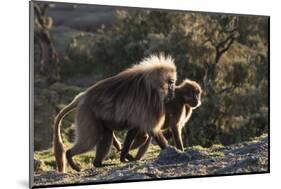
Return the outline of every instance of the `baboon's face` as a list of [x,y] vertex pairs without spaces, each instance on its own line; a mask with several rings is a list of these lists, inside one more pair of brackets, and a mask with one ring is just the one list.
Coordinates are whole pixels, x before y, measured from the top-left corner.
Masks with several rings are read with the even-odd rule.
[[186,103],[192,107],[192,108],[196,108],[200,106],[201,104],[201,88],[199,86],[188,83],[184,85],[183,90],[183,95],[185,103]]
[[172,99],[175,95],[174,90],[175,92],[175,83],[177,78],[175,70],[168,70],[170,71],[161,72],[158,83],[157,85],[163,100],[168,101]]

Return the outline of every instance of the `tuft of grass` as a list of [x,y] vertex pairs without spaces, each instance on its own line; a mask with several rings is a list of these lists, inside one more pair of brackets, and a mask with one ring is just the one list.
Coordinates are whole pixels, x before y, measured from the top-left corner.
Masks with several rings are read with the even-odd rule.
[[119,153],[114,147],[111,151],[111,152],[108,157],[108,159],[119,159],[120,155],[120,151]]
[[209,148],[212,150],[217,150],[223,147],[223,145],[221,144],[214,144]]
[[207,151],[208,149],[209,148],[205,148],[199,145],[195,145],[195,146],[190,147],[191,149],[201,151]]
[[251,137],[250,139],[251,143],[255,143],[269,136],[267,135],[269,134],[265,133],[257,137]]
[[54,170],[56,166],[55,158],[53,154],[51,147],[50,149],[42,151],[35,151],[34,155],[34,159],[40,162],[36,167],[35,165],[35,170],[33,170],[37,173],[44,171],[47,171]]
[[216,151],[214,152],[210,152],[209,155],[215,157],[224,157],[225,154],[221,152]]
[[218,150],[222,147],[224,146],[220,144],[215,144],[213,145],[209,148],[205,148],[199,145],[194,146],[187,148],[190,149],[200,151],[209,156],[218,157],[224,157],[225,154],[222,152],[216,151]]

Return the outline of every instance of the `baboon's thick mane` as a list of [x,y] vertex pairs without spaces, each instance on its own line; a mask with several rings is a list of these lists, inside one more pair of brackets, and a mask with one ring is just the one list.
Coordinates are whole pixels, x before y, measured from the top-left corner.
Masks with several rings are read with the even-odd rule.
[[[159,56],[151,56],[145,59],[139,64],[135,65],[128,69],[114,76],[101,81],[88,90],[87,96],[91,97],[91,104],[95,104],[95,107],[89,107],[91,108],[101,110],[99,111],[95,111],[97,117],[107,120],[110,118],[114,117],[114,121],[119,122],[125,122],[131,125],[143,125],[144,130],[152,128],[153,126],[146,123],[155,123],[159,120],[152,120],[156,117],[155,115],[161,115],[164,111],[164,105],[160,100],[160,95],[158,90],[151,85],[152,80],[158,79],[155,75],[159,70],[166,72],[177,72],[171,56],[165,57],[161,55]],[[154,111],[154,115],[143,113],[149,109]]]
[[159,54],[161,55],[152,55],[146,58],[145,58],[138,64],[133,65],[131,68],[127,69],[127,71],[134,70],[140,70],[147,71],[151,69],[160,68],[165,68],[165,69],[169,68],[173,70],[176,70],[176,65],[175,67],[174,59],[170,56],[169,55],[165,56],[164,54]]

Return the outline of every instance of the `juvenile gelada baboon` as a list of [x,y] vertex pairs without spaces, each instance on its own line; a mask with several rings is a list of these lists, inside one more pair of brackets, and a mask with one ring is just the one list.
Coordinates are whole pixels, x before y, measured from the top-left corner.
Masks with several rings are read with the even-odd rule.
[[[175,87],[175,98],[165,103],[165,121],[163,126],[161,129],[167,131],[167,136],[172,136],[168,133],[172,133],[175,145],[179,149],[183,151],[184,149],[181,135],[182,129],[190,118],[193,110],[201,105],[201,97],[202,91],[200,86],[197,82],[190,80],[186,79],[179,85]],[[147,150],[152,138],[149,134],[142,131],[140,131],[136,134],[134,138],[130,137],[129,131],[126,138],[131,138],[130,143],[126,144],[126,139],[123,148],[130,149],[134,149],[139,147],[138,153],[135,158],[130,158],[130,160],[139,160],[144,154]],[[125,161],[125,157],[132,157],[127,155],[128,151],[126,151],[120,157],[121,161]],[[114,142],[117,143],[117,141]]]
[[[167,147],[167,142],[160,129],[164,122],[165,118],[165,101],[174,96],[174,88],[176,80],[176,68],[173,59],[169,56],[160,55],[158,56],[153,55],[145,59],[139,63],[123,71],[116,75],[100,81],[80,94],[56,116],[54,127],[54,150],[58,171],[65,172],[65,156],[72,169],[79,171],[80,167],[74,163],[72,156],[83,153],[93,149],[96,145],[96,157],[93,163],[96,167],[101,166],[104,159],[109,152],[113,137],[113,130],[129,130],[133,132],[136,130],[152,135],[162,148]],[[63,117],[76,107],[77,111],[75,116],[76,138],[73,147],[65,152],[60,133],[60,127]]]

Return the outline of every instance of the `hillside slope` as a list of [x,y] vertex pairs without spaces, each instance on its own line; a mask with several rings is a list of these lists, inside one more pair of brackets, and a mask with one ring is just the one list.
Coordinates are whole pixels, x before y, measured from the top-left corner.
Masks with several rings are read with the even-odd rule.
[[268,172],[268,136],[265,134],[250,141],[227,146],[216,145],[210,148],[204,148],[197,146],[188,148],[185,152],[181,152],[172,147],[170,147],[160,152],[160,154],[151,159],[123,164],[120,163],[116,165],[100,168],[86,169],[79,173],[75,173],[59,174],[54,171],[49,171],[38,174],[35,175],[34,182],[35,186],[42,185],[62,184],[81,183],[90,183],[109,182],[133,180],[153,179],[177,177],[183,177],[211,175],[223,175],[239,173],[262,172]]

